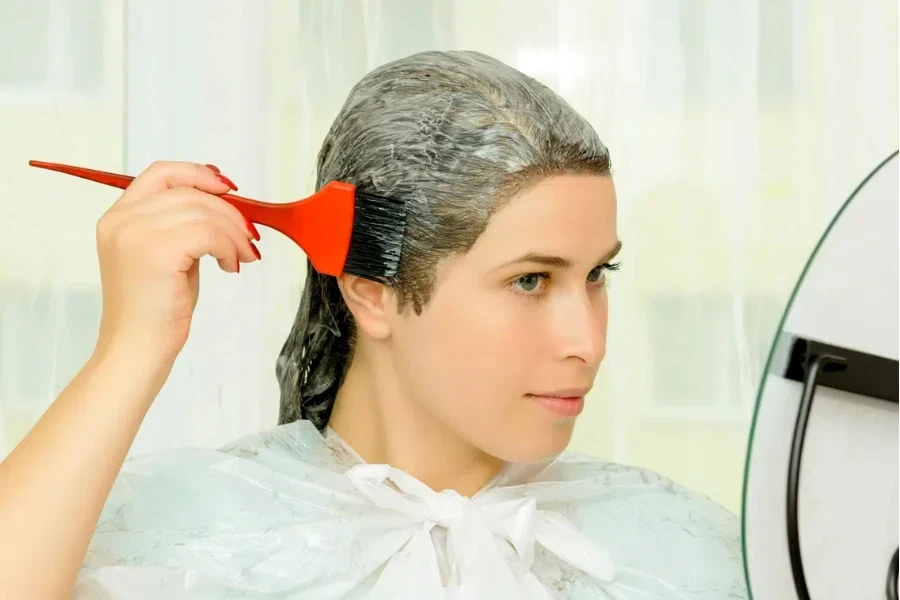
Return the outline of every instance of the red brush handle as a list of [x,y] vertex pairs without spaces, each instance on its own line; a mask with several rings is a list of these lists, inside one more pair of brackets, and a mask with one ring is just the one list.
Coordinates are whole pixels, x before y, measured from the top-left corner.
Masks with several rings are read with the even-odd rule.
[[[269,203],[224,193],[220,197],[234,206],[250,221],[275,229],[290,238],[302,248],[319,273],[337,276],[343,272],[350,245],[355,207],[355,186],[346,182],[332,181],[310,198],[288,203]],[[29,165],[78,177],[125,190],[135,177],[65,164],[30,160]]]
[[[283,220],[286,204],[267,203],[229,194],[221,194],[220,197],[235,206],[242,214],[253,222],[263,224],[279,230],[275,224]],[[36,167],[59,172],[125,190],[135,178],[131,176],[58,163],[30,160],[28,165]]]

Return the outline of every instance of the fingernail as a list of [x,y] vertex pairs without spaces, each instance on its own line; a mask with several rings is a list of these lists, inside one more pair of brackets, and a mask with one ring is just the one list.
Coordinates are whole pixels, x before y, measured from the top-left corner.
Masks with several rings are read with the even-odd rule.
[[217,178],[225,184],[234,191],[238,191],[238,187],[226,176],[220,173],[216,173]]
[[245,217],[246,226],[249,232],[255,240],[259,241],[261,239],[258,231],[254,224],[247,218]]
[[216,166],[212,164],[206,164],[205,166],[217,174],[221,173],[221,170]]
[[260,252],[256,246],[251,241],[250,246],[252,251],[258,260],[260,260],[261,256]]

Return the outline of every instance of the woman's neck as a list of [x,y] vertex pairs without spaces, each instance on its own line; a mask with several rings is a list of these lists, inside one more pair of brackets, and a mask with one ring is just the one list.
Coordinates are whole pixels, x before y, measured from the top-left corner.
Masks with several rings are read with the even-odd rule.
[[351,363],[343,383],[338,392],[329,425],[344,441],[369,464],[388,464],[406,472],[436,491],[451,489],[469,498],[492,480],[504,465],[502,461],[483,452],[467,442],[452,431],[427,409],[426,405],[403,389],[395,375],[392,364],[376,365],[363,354],[357,353]]

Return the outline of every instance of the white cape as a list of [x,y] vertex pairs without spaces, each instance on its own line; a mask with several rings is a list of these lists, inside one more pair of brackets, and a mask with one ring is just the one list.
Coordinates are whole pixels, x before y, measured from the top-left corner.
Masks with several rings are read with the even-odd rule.
[[127,460],[108,499],[76,585],[76,600],[239,599],[297,600],[380,599],[508,599],[713,600],[746,598],[738,520],[720,506],[649,471],[605,462],[566,452],[553,461],[509,465],[487,486],[469,500],[451,491],[438,493],[403,472],[385,465],[367,465],[329,428],[324,436],[310,422],[300,421],[243,439],[218,450],[184,449]]

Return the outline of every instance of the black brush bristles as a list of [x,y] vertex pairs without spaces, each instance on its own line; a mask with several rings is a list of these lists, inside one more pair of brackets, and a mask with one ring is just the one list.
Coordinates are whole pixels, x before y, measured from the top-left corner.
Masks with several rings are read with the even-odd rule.
[[343,271],[364,278],[384,282],[395,277],[399,269],[407,218],[407,205],[405,201],[361,192],[357,192],[355,198],[354,219],[349,248]]

